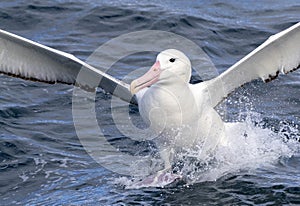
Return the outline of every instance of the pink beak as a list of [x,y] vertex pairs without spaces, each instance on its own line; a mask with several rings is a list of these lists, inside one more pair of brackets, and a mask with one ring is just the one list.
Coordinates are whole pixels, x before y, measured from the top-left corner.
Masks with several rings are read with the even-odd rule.
[[146,87],[150,86],[158,81],[160,73],[161,73],[160,62],[158,61],[156,61],[154,65],[151,67],[149,71],[139,78],[133,81],[132,82],[130,86],[130,90],[132,94],[133,95],[139,91],[140,90]]

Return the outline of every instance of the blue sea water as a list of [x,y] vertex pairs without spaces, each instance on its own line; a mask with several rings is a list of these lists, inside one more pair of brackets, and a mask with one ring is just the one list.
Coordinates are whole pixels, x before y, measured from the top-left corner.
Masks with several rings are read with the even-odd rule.
[[[72,114],[72,102],[73,86],[59,84],[51,85],[0,75],[0,205],[252,205],[256,204],[267,205],[300,204],[300,152],[296,142],[279,141],[278,138],[299,138],[300,73],[297,71],[266,84],[259,81],[252,82],[239,89],[224,103],[228,107],[226,121],[245,121],[249,124],[248,131],[255,138],[239,143],[245,147],[235,147],[230,151],[221,151],[216,155],[231,157],[228,167],[221,167],[218,172],[214,168],[199,174],[202,178],[192,176],[196,180],[188,185],[183,183],[167,188],[124,189],[127,179],[103,167],[90,157],[81,144],[76,134]],[[178,1],[129,1],[123,0],[106,2],[89,0],[19,1],[4,1],[0,2],[0,28],[54,48],[73,54],[84,61],[101,45],[111,39],[130,32],[145,30],[158,30],[172,32],[195,42],[206,52],[220,73],[254,49],[270,36],[300,21],[300,1]],[[116,142],[131,151],[135,145],[117,131],[110,113],[110,96],[100,91],[97,93],[96,106],[98,124],[106,130],[112,142]],[[143,53],[126,62],[118,64],[112,73],[115,77],[120,78],[124,75],[124,71],[130,71],[136,67],[135,62],[139,59],[144,67],[153,65],[155,54]],[[138,114],[134,107],[132,113]]]

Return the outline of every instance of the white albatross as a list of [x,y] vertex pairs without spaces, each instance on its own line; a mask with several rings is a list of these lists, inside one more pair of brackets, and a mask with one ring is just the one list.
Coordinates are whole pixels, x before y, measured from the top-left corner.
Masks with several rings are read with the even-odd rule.
[[180,51],[173,49],[169,49],[162,52],[158,55],[155,63],[146,74],[131,83],[131,93],[136,95],[139,107],[140,114],[144,120],[157,135],[156,141],[165,164],[165,170],[170,170],[173,156],[177,149],[188,149],[199,145],[201,149],[201,154],[200,158],[204,159],[210,155],[218,145],[227,145],[225,126],[226,125],[214,108],[219,103],[237,88],[250,81],[259,78],[267,82],[272,80],[278,76],[280,72],[284,74],[298,69],[300,65],[300,22],[284,31],[270,37],[267,41],[216,78],[196,84],[189,84],[191,73],[191,64],[188,58]]
[[[226,144],[226,138],[224,138],[224,125],[220,117],[213,108],[237,88],[250,81],[260,78],[267,82],[277,77],[280,72],[285,74],[300,68],[300,22],[289,28],[268,38],[265,42],[216,78],[197,84],[188,84],[191,76],[191,65],[189,60],[181,51],[170,49],[162,52],[158,55],[155,63],[145,75],[131,83],[131,86],[91,66],[71,55],[48,47],[10,33],[0,29],[0,72],[5,74],[38,81],[53,83],[75,84],[85,88],[98,86],[128,102],[132,99],[132,94],[136,94],[141,116],[158,135],[157,140],[161,155],[165,162],[165,169],[170,169],[173,152],[182,147],[191,147],[198,141],[204,144],[203,157],[218,144]],[[99,85],[90,85],[85,82],[76,82],[77,75],[82,68],[87,70],[92,75],[102,79]],[[119,90],[113,92],[117,85]]]
[[205,83],[199,83],[195,85],[189,84],[192,70],[190,60],[180,51],[173,49],[169,49],[162,52],[158,55],[155,63],[146,74],[132,82],[130,87],[133,95],[136,94],[140,114],[145,122],[147,123],[154,134],[151,134],[159,149],[160,153],[165,165],[164,171],[171,169],[173,155],[179,150],[192,148],[196,146],[201,149],[201,158],[203,159],[208,156],[210,151],[213,151],[216,146],[220,144],[226,145],[224,126],[223,122],[220,116],[211,105],[210,100],[210,95]]

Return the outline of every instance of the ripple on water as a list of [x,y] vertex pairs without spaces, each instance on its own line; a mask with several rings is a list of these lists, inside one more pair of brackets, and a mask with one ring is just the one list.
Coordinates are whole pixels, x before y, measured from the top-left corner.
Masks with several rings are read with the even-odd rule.
[[[189,178],[189,186],[184,183],[170,188],[151,188],[135,190],[126,190],[119,184],[114,183],[120,176],[107,170],[90,158],[82,147],[76,135],[73,123],[71,107],[72,86],[50,85],[25,81],[0,75],[0,197],[3,205],[67,205],[71,204],[82,205],[129,205],[133,204],[156,205],[195,205],[204,204],[237,205],[300,204],[300,163],[298,143],[286,140],[299,136],[299,128],[293,127],[299,124],[299,71],[265,85],[258,83],[247,85],[245,90],[239,92],[232,98],[229,118],[243,120],[244,116],[240,112],[244,110],[236,104],[241,96],[248,92],[248,97],[263,116],[258,120],[263,122],[263,126],[257,123],[255,128],[251,122],[232,128],[230,147],[217,150],[215,162],[207,167],[197,167],[193,158],[180,167]],[[64,0],[30,2],[22,0],[1,2],[0,20],[1,28],[76,55],[85,60],[98,46],[106,41],[121,34],[144,29],[154,29],[174,32],[190,39],[203,47],[220,71],[223,71],[261,43],[271,34],[288,27],[299,20],[299,1],[268,3],[250,3],[245,1],[215,2],[195,1],[191,2],[147,0],[133,1],[121,0],[106,2],[79,0],[75,2]],[[110,116],[105,114],[110,112],[110,97],[101,93],[97,103],[99,113],[98,122],[109,131],[111,141],[122,146],[125,152],[137,153],[137,148],[134,141],[122,141],[123,136],[119,134]],[[118,77],[124,75],[125,67],[129,72],[136,59],[145,59],[150,66],[155,54],[139,54],[126,64],[115,65],[114,72]],[[140,143],[138,149],[142,150],[146,147]],[[123,181],[130,181],[130,178],[121,177]]]

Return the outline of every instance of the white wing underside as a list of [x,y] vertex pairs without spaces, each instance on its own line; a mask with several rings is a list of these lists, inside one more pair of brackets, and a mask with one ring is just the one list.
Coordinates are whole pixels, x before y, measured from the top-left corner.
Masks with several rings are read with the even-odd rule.
[[[84,88],[94,88],[98,86],[104,89],[105,91],[115,95],[128,102],[132,99],[129,89],[129,85],[87,64],[70,54],[53,49],[2,30],[0,30],[0,73],[2,73],[27,79],[51,83],[57,83],[76,84]],[[237,88],[250,81],[260,78],[267,82],[277,77],[279,73],[287,73],[296,70],[300,64],[300,22],[293,26],[279,33],[272,36],[257,48],[216,78],[195,85],[191,85],[193,92],[197,95],[202,93],[204,88],[210,95],[211,106],[215,106]],[[76,78],[82,68],[85,70],[87,75],[91,78],[101,78],[99,85],[90,85],[89,82],[76,82]]]
[[[2,30],[0,30],[0,73],[2,73],[26,79],[50,83],[63,83],[76,85],[88,90],[94,89],[98,86],[104,89],[105,91],[115,95],[126,101],[130,101],[131,97],[132,97],[129,90],[129,85],[89,65],[72,55],[40,44],[16,35]],[[82,68],[87,76],[86,79],[96,78],[101,79],[100,83],[97,86],[88,81],[76,81],[77,76],[81,70]],[[119,88],[115,90],[117,86]]]
[[266,82],[273,80],[281,73],[285,74],[294,71],[300,67],[300,22],[291,27],[270,37],[261,45],[217,77],[208,81],[191,86],[194,87],[193,91],[202,90],[204,86],[210,97],[211,105],[215,106],[221,102],[225,98],[237,88],[252,80],[260,78]]

